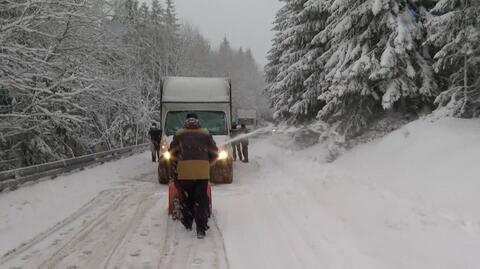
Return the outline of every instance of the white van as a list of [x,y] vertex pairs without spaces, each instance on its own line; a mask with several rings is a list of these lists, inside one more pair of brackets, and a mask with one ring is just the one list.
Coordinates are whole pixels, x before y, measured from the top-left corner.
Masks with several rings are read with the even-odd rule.
[[164,136],[162,143],[162,155],[159,165],[159,180],[161,184],[166,184],[173,174],[173,168],[168,149],[175,133],[184,126],[185,119],[188,112],[195,112],[199,117],[202,127],[208,129],[212,135],[220,151],[221,158],[212,166],[211,173],[211,181],[214,183],[231,183],[233,179],[232,158],[231,146],[226,143],[230,136],[232,121],[232,107],[231,84],[230,80],[226,78],[204,78],[182,77],[166,77],[162,79],[161,92],[161,125]]

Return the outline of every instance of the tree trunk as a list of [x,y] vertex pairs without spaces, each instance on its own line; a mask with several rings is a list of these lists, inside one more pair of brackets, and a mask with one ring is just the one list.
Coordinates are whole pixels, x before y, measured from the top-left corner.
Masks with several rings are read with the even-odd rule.
[[461,113],[462,116],[466,115],[465,114],[468,101],[468,61],[467,54],[465,54],[464,57],[464,98]]
[[137,121],[136,125],[136,129],[135,140],[135,145],[138,145],[138,130],[139,126]]

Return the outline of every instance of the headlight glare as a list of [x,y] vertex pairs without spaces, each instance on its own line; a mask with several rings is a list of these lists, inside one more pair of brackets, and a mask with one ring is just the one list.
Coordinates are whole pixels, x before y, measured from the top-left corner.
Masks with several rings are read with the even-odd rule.
[[163,151],[167,150],[168,146],[167,142],[164,140],[163,142],[162,140],[161,147]]
[[224,160],[228,158],[228,152],[224,150],[222,150],[219,152],[218,159],[220,160]]
[[170,160],[171,159],[171,155],[169,151],[167,151],[163,153],[163,157],[167,160]]

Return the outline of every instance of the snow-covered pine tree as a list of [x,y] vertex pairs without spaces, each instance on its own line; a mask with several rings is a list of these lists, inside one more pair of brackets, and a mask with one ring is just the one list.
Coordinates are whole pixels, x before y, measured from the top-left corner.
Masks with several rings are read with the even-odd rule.
[[297,70],[301,70],[305,79],[303,82],[304,90],[302,94],[295,104],[290,108],[290,112],[295,115],[301,115],[305,119],[311,119],[316,117],[323,104],[318,97],[321,93],[324,85],[323,80],[325,73],[325,64],[318,60],[328,47],[330,43],[316,43],[312,42],[313,38],[326,27],[326,23],[330,15],[328,11],[329,1],[323,0],[309,0],[304,5],[303,11],[298,15],[297,20],[298,26],[304,29],[303,39],[305,37],[305,47],[301,58],[294,64]]
[[308,0],[285,0],[285,7],[278,15],[277,21],[281,23],[285,20],[285,25],[277,25],[283,29],[281,33],[277,38],[280,42],[276,47],[277,51],[282,51],[278,64],[272,62],[271,66],[275,68],[274,72],[279,74],[267,87],[272,99],[273,106],[275,111],[274,118],[279,119],[289,119],[298,120],[306,113],[302,113],[302,107],[298,102],[302,100],[305,89],[303,83],[308,76],[302,61],[303,56],[307,53],[310,46],[310,42],[313,36],[311,25],[306,21],[304,16],[300,16],[304,10],[303,6]]
[[178,35],[179,27],[178,20],[173,0],[166,0],[166,7],[164,17],[165,24],[166,28],[165,31],[167,46],[167,53],[166,57],[167,63],[167,75],[174,75],[178,74],[179,67],[178,67],[177,63],[181,56],[179,55],[178,46],[179,42]]
[[178,32],[179,28],[178,20],[175,7],[174,2],[173,0],[166,0],[166,8],[164,17],[165,19],[165,23],[170,27],[173,32]]
[[312,0],[308,1],[298,0],[286,0],[284,5],[278,12],[274,25],[274,30],[277,31],[268,58],[269,62],[266,67],[267,84],[266,92],[270,95],[275,112],[275,118],[287,120],[302,121],[315,118],[322,104],[317,99],[321,86],[318,77],[323,70],[322,66],[317,60],[324,51],[325,44],[311,43],[317,33],[324,29],[329,14],[325,11],[328,6],[326,0]]
[[290,97],[290,92],[282,86],[280,73],[288,67],[284,61],[283,56],[290,52],[290,48],[286,46],[285,39],[288,38],[287,30],[292,19],[293,13],[292,7],[289,3],[289,0],[279,0],[285,3],[283,6],[278,12],[274,24],[274,29],[276,32],[273,42],[272,48],[269,53],[268,58],[269,62],[266,67],[267,84],[266,88],[266,92],[269,96],[271,100],[271,106],[274,111],[274,119],[283,120],[290,118],[288,101]]
[[183,76],[212,76],[213,68],[215,66],[213,62],[213,53],[209,43],[193,25],[186,23],[181,26],[179,34],[180,38],[179,65],[181,68],[178,73]]
[[274,25],[272,29],[275,33],[272,43],[271,49],[267,52],[267,63],[264,69],[265,71],[265,80],[267,84],[265,90],[268,95],[274,96],[275,94],[274,87],[276,79],[278,75],[281,64],[280,59],[284,52],[282,48],[281,43],[283,39],[284,31],[287,27],[289,7],[285,3],[277,13],[275,20],[273,24]]
[[138,15],[139,9],[138,11],[139,5],[138,0],[124,0],[124,10],[126,14],[125,15],[125,19],[129,22],[133,24],[139,23],[138,22],[139,17]]
[[151,9],[151,20],[153,24],[160,25],[163,23],[164,19],[164,10],[159,0],[152,0]]
[[140,7],[139,10],[139,15],[140,21],[139,19],[141,25],[145,26],[149,23],[150,19],[150,11],[148,5],[144,2],[143,2]]
[[[344,133],[351,135],[356,134],[364,128],[372,116],[398,106],[402,110],[407,110],[406,105],[421,105],[425,102],[429,103],[437,89],[432,68],[426,60],[421,46],[424,30],[419,19],[422,9],[405,0],[332,0],[329,9],[330,17],[325,28],[314,38],[313,43],[323,44],[330,43],[329,49],[316,61],[325,62],[325,81],[326,85],[319,99],[326,104],[318,114],[319,118],[332,123],[339,123],[339,129]],[[419,110],[416,106],[413,110]]]
[[167,36],[165,36],[165,12],[163,7],[159,0],[152,0],[151,9],[151,24],[149,25],[148,32],[149,38],[155,46],[150,48],[150,57],[152,62],[152,71],[155,82],[159,85],[161,77],[167,74],[166,53],[167,47]]
[[263,79],[260,75],[260,72],[256,63],[253,57],[252,51],[248,48],[244,50],[241,48],[232,54],[232,65],[231,75],[233,86],[232,92],[233,100],[233,104],[235,108],[250,109],[256,109],[256,101],[258,97],[257,93],[260,92],[263,85]]
[[427,42],[433,46],[435,51],[434,57],[435,61],[434,67],[436,72],[442,80],[442,92],[436,100],[436,103],[450,115],[465,117],[476,117],[480,116],[480,1],[476,0],[441,0],[431,9],[432,16],[427,25],[429,31]]
[[223,70],[218,70],[218,75],[221,76],[227,77],[231,77],[231,72],[233,68],[234,60],[234,52],[231,46],[230,42],[226,36],[225,36],[222,42],[220,43],[217,56],[216,59],[216,65],[221,66]]
[[264,87],[264,81],[261,73],[250,49],[236,49],[232,48],[231,44],[227,37],[224,37],[223,41],[220,43],[218,51],[214,53],[214,60],[211,66],[211,71],[210,76],[221,76],[230,77],[232,81],[233,106],[234,112],[238,109],[257,109],[258,112],[261,108],[256,105],[260,98],[266,103],[266,100],[258,97]]

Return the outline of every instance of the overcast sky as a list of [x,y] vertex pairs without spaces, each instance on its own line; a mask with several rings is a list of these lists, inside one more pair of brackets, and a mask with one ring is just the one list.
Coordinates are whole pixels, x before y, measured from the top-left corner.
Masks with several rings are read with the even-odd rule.
[[271,31],[273,21],[280,4],[278,0],[175,0],[177,12],[181,20],[184,20],[198,27],[201,32],[211,41],[212,46],[217,47],[225,35],[230,40],[233,47],[247,47],[251,48],[257,61],[262,69],[266,61],[265,56],[270,47],[271,41],[273,35]]

